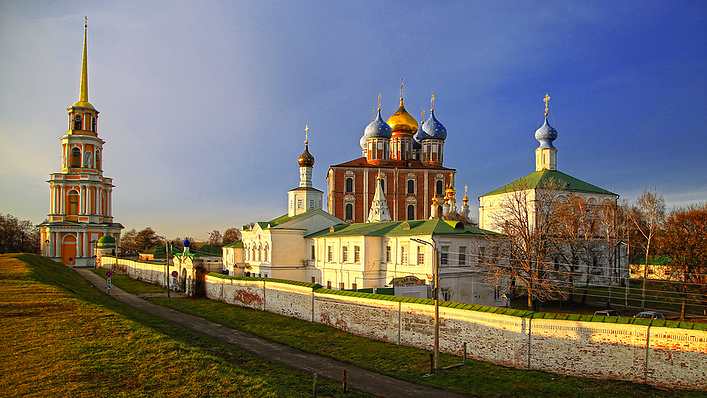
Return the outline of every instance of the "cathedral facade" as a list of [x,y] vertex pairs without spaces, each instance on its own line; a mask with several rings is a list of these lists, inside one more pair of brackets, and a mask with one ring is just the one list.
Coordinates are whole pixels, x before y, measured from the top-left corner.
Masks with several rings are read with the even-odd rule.
[[87,26],[85,24],[79,100],[68,108],[68,132],[61,137],[62,162],[60,171],[50,175],[50,212],[46,221],[38,226],[41,232],[42,250],[44,255],[71,266],[94,266],[94,252],[99,239],[107,235],[118,241],[123,228],[121,224],[114,222],[112,211],[112,190],[114,186],[111,178],[103,176],[102,162],[104,141],[98,136],[98,112],[88,100],[87,33]]
[[376,118],[367,126],[360,142],[363,157],[329,167],[328,175],[327,211],[347,223],[359,223],[367,220],[377,184],[381,183],[392,221],[435,218],[442,210],[449,187],[453,189],[456,170],[444,166],[444,146],[448,131],[436,118],[434,112],[434,95],[432,99],[432,106],[428,120],[419,124],[405,109],[401,87],[400,104],[398,110],[384,122],[379,104]]

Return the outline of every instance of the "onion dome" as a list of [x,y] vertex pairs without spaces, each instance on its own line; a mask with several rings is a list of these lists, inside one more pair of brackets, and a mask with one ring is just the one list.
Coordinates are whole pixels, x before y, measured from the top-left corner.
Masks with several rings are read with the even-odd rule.
[[407,134],[411,135],[415,134],[418,129],[418,124],[414,117],[413,117],[405,110],[402,97],[400,99],[400,105],[398,109],[387,121],[387,123],[393,131],[398,131]]
[[558,135],[557,131],[549,124],[547,114],[546,112],[544,124],[540,128],[536,130],[535,135],[536,140],[540,142],[539,148],[554,148],[552,142],[557,139]]
[[420,138],[426,135],[422,129],[422,125],[421,123],[416,133],[413,137],[413,149],[421,149],[422,147],[421,141],[423,140]]
[[183,246],[186,248],[190,247],[191,243],[188,239],[185,239],[183,243]]
[[360,141],[360,145],[362,149],[366,149],[367,147],[367,138],[365,134],[361,137]]
[[445,140],[447,137],[447,131],[445,127],[434,117],[434,108],[430,113],[430,118],[424,123],[423,127],[423,131],[426,133],[427,137],[422,138],[422,140],[428,139]]
[[388,139],[392,137],[392,132],[391,128],[387,123],[382,120],[381,114],[380,107],[376,119],[367,126],[364,132],[364,137],[369,138],[384,138]]
[[298,159],[298,163],[300,167],[311,167],[314,165],[315,161],[314,157],[309,153],[308,148],[308,142],[305,142],[305,147],[304,152],[303,152]]

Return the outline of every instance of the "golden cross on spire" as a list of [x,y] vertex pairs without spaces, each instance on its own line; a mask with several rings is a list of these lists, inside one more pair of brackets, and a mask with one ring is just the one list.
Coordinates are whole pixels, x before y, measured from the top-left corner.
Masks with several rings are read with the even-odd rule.
[[434,93],[432,93],[431,102],[431,113],[434,109],[434,102],[435,98]]
[[400,94],[400,98],[404,97],[403,96],[403,78],[401,78]]
[[545,103],[545,116],[548,116],[548,103],[550,99],[550,97],[546,92],[546,95],[544,99],[543,100]]
[[424,115],[425,113],[424,106],[422,107],[421,116],[421,120],[424,121]]
[[381,109],[381,94],[379,91],[378,98],[378,111],[382,110]]
[[87,26],[87,16],[85,16],[85,29]]
[[308,125],[306,125],[305,130],[305,144],[308,144]]

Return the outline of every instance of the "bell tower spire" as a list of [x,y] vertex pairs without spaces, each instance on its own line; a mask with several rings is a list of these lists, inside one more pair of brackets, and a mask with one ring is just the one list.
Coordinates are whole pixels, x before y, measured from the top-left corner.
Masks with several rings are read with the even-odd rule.
[[85,17],[84,30],[83,52],[82,61],[82,66],[80,87],[79,102],[83,102],[88,103],[88,77],[87,54],[87,17]]

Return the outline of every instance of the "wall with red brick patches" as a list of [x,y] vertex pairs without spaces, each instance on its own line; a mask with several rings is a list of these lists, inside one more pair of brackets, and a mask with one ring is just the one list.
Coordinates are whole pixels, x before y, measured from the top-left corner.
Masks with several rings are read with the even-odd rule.
[[[522,318],[507,315],[440,307],[440,351],[462,356],[464,342],[467,342],[467,357],[522,369],[534,369],[575,376],[632,381],[667,388],[707,390],[707,331],[611,323]],[[269,311],[326,324],[354,334],[389,342],[432,350],[434,346],[434,306],[341,295],[314,291],[310,288],[269,281],[231,280],[207,276],[207,297],[245,306],[242,300],[232,300],[239,294],[262,298],[264,308]]]

